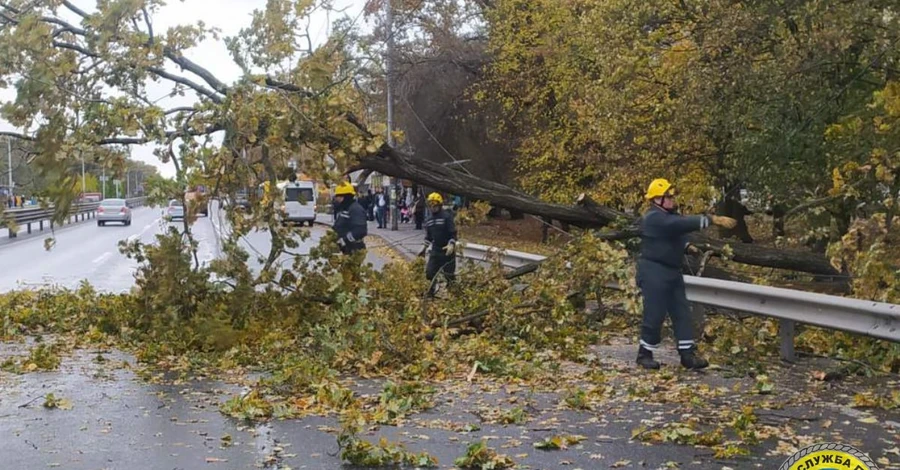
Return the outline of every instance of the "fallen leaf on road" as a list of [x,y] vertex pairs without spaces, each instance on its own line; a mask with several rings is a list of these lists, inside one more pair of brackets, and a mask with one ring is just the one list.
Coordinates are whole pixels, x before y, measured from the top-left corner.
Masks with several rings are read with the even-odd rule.
[[226,459],[212,457],[208,457],[205,459],[206,463],[221,463],[228,462],[228,460]]
[[889,466],[891,465],[891,461],[885,457],[882,457],[876,460],[877,462],[878,463],[885,466]]
[[866,417],[868,418],[863,418],[858,420],[859,422],[869,424],[874,424],[878,423],[878,420],[876,418],[872,417]]
[[884,452],[887,454],[893,454],[899,456],[900,456],[900,447],[893,447],[895,448],[887,449]]
[[611,465],[610,468],[619,468],[627,466],[631,464],[631,460],[620,460]]

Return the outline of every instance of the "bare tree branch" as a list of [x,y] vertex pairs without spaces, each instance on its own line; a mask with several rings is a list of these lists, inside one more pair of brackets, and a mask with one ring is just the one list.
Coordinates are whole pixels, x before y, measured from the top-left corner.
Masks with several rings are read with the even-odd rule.
[[183,106],[185,107],[178,107],[167,110],[163,113],[166,115],[172,114],[180,112],[197,112],[196,108],[188,106]]
[[[213,124],[201,130],[195,130],[191,129],[166,131],[164,135],[167,139],[171,139],[180,136],[194,137],[208,135],[225,130],[224,126],[217,124]],[[146,137],[128,137],[120,136],[100,139],[95,142],[98,145],[139,145],[148,143],[154,141],[154,138]],[[0,136],[11,137],[27,141],[36,141],[35,137],[20,133],[8,131],[0,131]]]
[[180,66],[184,70],[186,70],[200,77],[216,91],[224,95],[228,94],[228,87],[221,81],[213,75],[210,71],[180,54],[176,53],[173,49],[166,47],[164,50],[164,55],[173,62]]
[[89,16],[85,11],[72,4],[69,0],[64,0],[63,3],[64,6],[74,13],[75,13],[83,18],[88,18]]
[[172,74],[158,67],[147,67],[148,71],[158,76],[186,86],[192,89],[201,95],[205,96],[217,104],[221,104],[224,101],[222,97],[206,87],[187,78]]

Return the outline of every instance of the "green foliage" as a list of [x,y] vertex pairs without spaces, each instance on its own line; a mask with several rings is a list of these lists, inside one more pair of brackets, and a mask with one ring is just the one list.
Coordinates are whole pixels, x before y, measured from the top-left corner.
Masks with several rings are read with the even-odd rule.
[[563,396],[563,400],[567,407],[574,410],[589,410],[591,407],[588,398],[588,394],[583,388],[569,388]]
[[44,398],[43,407],[47,409],[53,409],[68,410],[72,408],[72,403],[67,399],[61,397],[57,397],[54,393],[48,393]]
[[563,435],[565,436],[556,435],[554,436],[548,437],[541,441],[533,444],[535,448],[543,450],[565,450],[570,446],[575,445],[585,440],[586,436],[574,435]]
[[26,371],[31,371],[38,370],[45,371],[56,370],[62,361],[57,352],[55,345],[40,344],[30,349],[28,358],[23,361],[22,368]]
[[221,405],[221,411],[227,415],[240,419],[253,420],[257,420],[271,417],[273,413],[273,406],[268,402],[262,398],[256,389],[244,396],[237,396],[230,399]]
[[416,454],[406,451],[402,444],[396,444],[389,442],[386,438],[381,438],[376,445],[362,439],[354,439],[347,442],[341,451],[341,459],[353,465],[368,467],[398,466],[422,468],[433,468],[438,466],[437,459],[426,452]]
[[390,381],[385,384],[379,398],[379,410],[375,416],[375,422],[381,424],[394,424],[410,412],[430,409],[433,405],[431,398],[435,392],[435,389],[418,382],[410,382],[399,384]]
[[488,470],[496,470],[510,468],[514,467],[515,463],[507,455],[498,454],[483,441],[479,441],[471,444],[467,447],[466,454],[460,457],[455,460],[454,464],[459,467],[465,469]]

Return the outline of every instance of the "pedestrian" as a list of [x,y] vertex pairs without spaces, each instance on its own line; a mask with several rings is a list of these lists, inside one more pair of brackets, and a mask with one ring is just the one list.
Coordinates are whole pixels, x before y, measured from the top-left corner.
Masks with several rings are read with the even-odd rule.
[[367,234],[367,222],[364,209],[355,199],[355,191],[351,183],[343,182],[335,189],[335,202],[336,218],[333,228],[337,236],[337,242],[343,254],[350,254],[365,249],[364,239]]
[[387,196],[384,192],[383,188],[378,188],[377,191],[375,201],[375,217],[379,228],[382,229],[386,227],[386,213],[389,207],[389,200]]
[[653,351],[657,350],[661,341],[661,331],[666,315],[670,316],[672,322],[682,366],[688,369],[701,369],[708,366],[708,361],[698,356],[689,304],[686,297],[682,266],[683,253],[688,246],[687,237],[689,233],[707,228],[711,224],[732,229],[736,224],[735,220],[727,217],[698,215],[690,216],[678,215],[677,210],[675,187],[666,179],[656,179],[649,185],[645,198],[651,205],[640,220],[641,232],[641,248],[637,268],[637,281],[643,297],[643,316],[637,361],[640,366],[647,369],[658,369],[661,364],[653,359]]
[[414,212],[415,230],[422,230],[425,216],[425,207],[426,205],[424,195],[420,191],[416,196],[416,198],[413,204]]
[[430,208],[431,215],[425,222],[425,245],[420,255],[423,256],[430,251],[426,266],[426,278],[431,284],[428,291],[428,296],[433,298],[436,291],[436,284],[433,280],[439,272],[443,274],[449,285],[455,281],[456,263],[455,251],[457,232],[455,225],[453,212],[443,210],[443,197],[438,193],[430,193],[427,198],[427,204]]
[[364,203],[363,206],[366,211],[367,219],[369,221],[375,221],[374,212],[374,194],[371,189],[367,189],[367,194],[363,199]]

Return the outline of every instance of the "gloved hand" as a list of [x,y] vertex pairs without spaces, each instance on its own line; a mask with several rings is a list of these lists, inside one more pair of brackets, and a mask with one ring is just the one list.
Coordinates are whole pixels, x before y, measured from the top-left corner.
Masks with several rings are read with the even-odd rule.
[[347,242],[343,237],[339,238],[338,237],[337,244],[340,245],[338,246],[342,248],[346,246]]
[[713,224],[723,228],[732,229],[736,227],[737,223],[735,219],[728,217],[713,215],[709,217]]
[[426,254],[431,248],[432,244],[430,241],[426,241],[422,249],[418,254],[419,257],[424,257]]
[[454,254],[455,252],[455,242],[452,241],[446,245],[443,250],[446,256],[450,256]]

